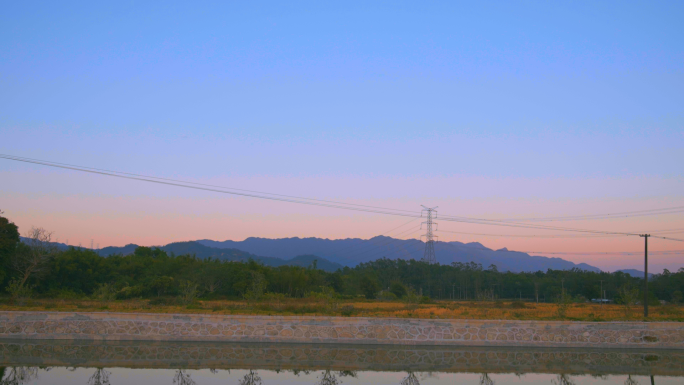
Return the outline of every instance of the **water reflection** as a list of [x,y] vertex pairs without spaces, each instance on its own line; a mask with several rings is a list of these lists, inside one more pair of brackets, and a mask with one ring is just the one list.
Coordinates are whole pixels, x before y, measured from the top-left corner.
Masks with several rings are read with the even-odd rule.
[[252,370],[249,370],[249,371],[239,383],[239,385],[262,385],[262,380],[256,372]]
[[[261,385],[282,384],[351,385],[356,384],[419,385],[465,383],[485,385],[533,384],[556,385],[580,385],[584,383],[622,385],[681,383],[684,378],[684,351],[646,351],[573,349],[569,350],[528,348],[522,349],[500,348],[388,346],[275,345],[263,344],[116,342],[43,341],[39,342],[0,341],[0,385],[41,384],[64,384],[113,385],[140,383],[147,385],[207,385],[216,384]],[[130,376],[144,376],[142,380],[130,381]]]
[[405,378],[401,381],[400,385],[420,385],[420,384],[416,376],[413,372],[409,372],[406,378]]
[[34,380],[38,377],[38,368],[34,367],[14,367],[8,368],[2,367],[4,368],[0,368],[0,374],[2,374],[0,384],[3,385],[22,385]]
[[[323,371],[299,371],[295,370],[277,371],[265,370],[268,381],[263,380],[258,370],[223,371],[211,371],[178,369],[174,370],[113,368],[109,370],[100,368],[74,368],[46,368],[17,366],[15,367],[0,367],[0,385],[14,385],[43,384],[58,385],[63,384],[112,385],[109,378],[116,377],[116,385],[136,383],[142,383],[138,381],[130,381],[130,377],[142,377],[146,379],[145,383],[151,385],[204,385],[236,383],[240,385],[303,384],[338,385],[348,381],[350,385],[371,383],[381,385],[418,385],[466,383],[478,383],[482,385],[534,384],[575,385],[586,383],[612,385],[644,385],[656,383],[655,376],[641,377],[641,382],[633,375],[620,376],[608,375],[593,376],[561,374],[554,375],[544,374],[495,374],[483,373],[479,374],[467,373],[426,373],[406,372],[399,377],[376,372],[363,372],[342,380],[344,373],[327,370]],[[683,377],[667,377],[659,377],[659,384],[682,384]],[[202,381],[196,381],[192,376],[198,376]],[[225,374],[233,379],[226,382]],[[74,381],[74,377],[84,379]],[[218,378],[210,378],[213,374]]]
[[103,368],[97,368],[94,374],[90,377],[88,381],[88,385],[110,385],[109,378],[110,374],[112,373],[108,371]]

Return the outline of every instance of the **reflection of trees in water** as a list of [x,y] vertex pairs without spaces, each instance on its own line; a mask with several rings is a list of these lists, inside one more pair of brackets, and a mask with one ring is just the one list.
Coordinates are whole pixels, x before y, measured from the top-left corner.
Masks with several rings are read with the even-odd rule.
[[262,380],[259,376],[257,372],[250,370],[239,383],[239,385],[260,385],[262,384]]
[[567,374],[559,374],[556,380],[552,381],[554,384],[559,385],[575,385],[574,383]]
[[322,385],[338,385],[343,382],[337,378],[339,377],[356,377],[356,371],[340,371],[332,374],[330,370],[325,370],[321,376],[321,381],[317,384]]
[[330,370],[325,370],[322,374],[320,382],[317,384],[322,385],[338,385],[341,383],[340,382],[335,374],[331,373]]
[[400,385],[420,385],[420,384],[416,376],[413,372],[408,372],[408,374],[400,383]]
[[488,373],[482,373],[480,377],[479,385],[493,385],[495,384],[493,380],[489,377]]
[[628,378],[626,379],[624,384],[627,385],[639,385],[639,384],[636,380],[631,378],[631,375],[628,375]]
[[173,384],[184,385],[196,385],[196,383],[191,379],[190,374],[185,373],[185,371],[181,369],[178,369],[173,379]]
[[0,385],[22,385],[34,380],[38,377],[38,367],[12,367],[10,368],[3,368],[1,372],[2,376],[0,379]]
[[97,368],[95,372],[89,379],[87,384],[90,385],[110,385],[109,378],[110,374],[112,373],[102,368]]

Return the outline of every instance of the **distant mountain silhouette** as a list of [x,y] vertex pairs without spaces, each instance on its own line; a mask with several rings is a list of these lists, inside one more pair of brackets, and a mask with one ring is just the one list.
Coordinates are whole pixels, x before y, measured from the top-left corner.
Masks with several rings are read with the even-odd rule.
[[[357,238],[336,240],[316,238],[283,238],[279,239],[259,238],[248,238],[243,241],[223,241],[203,240],[173,243],[158,247],[170,254],[193,254],[200,258],[213,258],[232,261],[248,261],[250,258],[268,266],[292,265],[308,267],[317,259],[317,268],[327,271],[334,271],[345,266],[353,267],[360,263],[370,262],[385,257],[391,259],[420,260],[423,256],[425,243],[415,239],[402,240],[383,236],[379,236],[366,240]],[[574,268],[599,272],[599,268],[583,263],[576,264],[565,259],[530,255],[522,252],[511,251],[505,248],[497,250],[490,249],[477,242],[468,243],[454,242],[435,242],[435,251],[439,264],[449,264],[453,262],[468,263],[473,262],[481,264],[485,269],[494,264],[500,271],[520,272],[524,271],[569,270]],[[106,247],[95,251],[100,255],[107,256],[114,254],[128,255],[133,253],[139,245],[129,244],[122,247]],[[623,271],[629,274],[643,277],[643,272],[629,269]],[[60,249],[65,249],[69,246],[59,243]]]
[[[228,261],[238,261],[245,262],[251,259],[261,263],[267,266],[275,267],[285,265],[308,267],[316,260],[317,268],[323,270],[332,272],[344,267],[320,257],[312,255],[299,255],[288,259],[256,255],[248,252],[232,248],[215,248],[204,245],[198,242],[191,241],[189,242],[178,242],[159,247],[161,249],[170,254],[181,255],[190,254],[202,259],[211,258]],[[101,255],[106,256],[117,254],[127,255],[133,253],[138,246],[130,244],[123,247],[108,247],[96,251]]]
[[[178,242],[158,247],[169,254],[180,255],[190,254],[202,259],[213,258],[228,261],[237,261],[246,262],[252,259],[267,266],[277,267],[285,265],[307,267],[311,267],[316,260],[316,267],[322,270],[332,272],[344,267],[344,266],[314,255],[299,255],[295,257],[285,259],[273,257],[264,257],[240,250],[223,248],[213,248],[194,241],[188,242]],[[92,250],[102,256],[119,255],[128,255],[133,253],[140,246],[133,244],[129,244],[122,247],[108,247]],[[66,250],[70,247],[89,249],[84,247],[67,245],[63,243],[53,242],[60,250]],[[26,240],[23,236],[22,241]]]
[[[383,236],[379,236],[366,240],[359,238],[335,240],[316,238],[285,238],[279,239],[257,238],[248,238],[243,241],[226,241],[200,240],[196,242],[210,247],[236,249],[259,255],[284,259],[289,259],[299,255],[314,255],[344,266],[351,266],[385,257],[391,259],[411,259],[420,260],[423,256],[425,242],[416,239],[402,240]],[[585,263],[578,264],[559,258],[552,258],[540,256],[532,256],[526,253],[511,251],[506,249],[492,250],[476,242],[466,244],[459,242],[435,242],[436,261],[442,264],[477,262],[487,269],[491,264],[496,265],[499,270],[517,272],[524,271],[569,270],[575,268],[597,272],[601,270]]]
[[[642,271],[634,269],[621,269],[623,270],[618,270],[614,272],[622,272],[629,275],[633,277],[642,278],[644,277],[644,271]],[[649,280],[655,275],[651,273],[650,273],[648,274]]]

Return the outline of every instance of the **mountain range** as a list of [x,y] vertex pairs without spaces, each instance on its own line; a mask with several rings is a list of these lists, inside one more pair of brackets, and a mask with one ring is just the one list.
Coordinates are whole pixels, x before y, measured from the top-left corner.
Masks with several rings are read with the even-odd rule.
[[[425,243],[415,239],[402,240],[384,236],[378,236],[370,239],[355,238],[334,240],[317,238],[283,238],[279,239],[257,238],[248,238],[242,241],[216,241],[207,239],[195,241],[170,243],[160,248],[170,254],[193,254],[200,258],[213,258],[230,261],[247,261],[251,259],[268,266],[291,265],[309,267],[316,261],[318,269],[333,271],[347,266],[351,267],[382,258],[411,260],[420,260],[423,256]],[[476,262],[487,268],[494,264],[500,271],[520,272],[524,271],[569,270],[574,268],[599,272],[599,268],[583,263],[578,264],[559,258],[535,256],[522,252],[510,251],[505,248],[497,250],[490,249],[479,243],[443,242],[435,242],[434,248],[437,262],[443,264]],[[132,254],[139,245],[129,244],[122,247],[107,247],[95,250],[99,255],[106,256],[117,254],[125,255]],[[69,247],[64,244],[57,244],[61,248]]]
[[[317,238],[285,238],[279,239],[257,238],[248,238],[243,241],[228,241],[198,240],[199,244],[219,249],[227,248],[241,250],[258,255],[287,259],[303,254],[314,255],[344,266],[351,266],[385,257],[391,259],[411,259],[420,260],[423,256],[425,243],[415,239],[402,240],[383,236],[378,236],[367,240],[358,238],[333,240]],[[477,242],[470,243],[452,242],[434,242],[437,263],[443,264],[476,262],[487,268],[494,264],[499,270],[517,272],[524,271],[568,270],[575,268],[592,271],[601,271],[598,268],[584,263],[577,264],[560,258],[552,258],[540,256],[532,256],[526,253],[511,251],[504,248],[497,250],[490,249]]]

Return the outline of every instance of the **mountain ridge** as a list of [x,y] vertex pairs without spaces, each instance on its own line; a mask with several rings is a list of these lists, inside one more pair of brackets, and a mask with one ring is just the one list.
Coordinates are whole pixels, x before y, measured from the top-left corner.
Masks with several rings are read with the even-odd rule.
[[[416,239],[401,240],[385,236],[377,236],[369,239],[351,238],[333,240],[313,237],[307,238],[294,237],[277,239],[250,237],[242,241],[217,241],[206,239],[198,240],[199,243],[216,248],[233,248],[261,255],[285,259],[302,254],[313,254],[344,266],[352,267],[360,263],[369,262],[384,257],[391,259],[411,259],[420,260],[423,256],[424,242]],[[450,242],[435,242],[435,253],[440,264],[477,262],[486,268],[494,264],[499,270],[517,272],[523,271],[567,270],[575,268],[597,272],[601,269],[585,263],[576,264],[558,257],[535,256],[521,252],[511,251],[505,248],[497,250],[490,249],[478,242],[464,243],[454,241]]]

